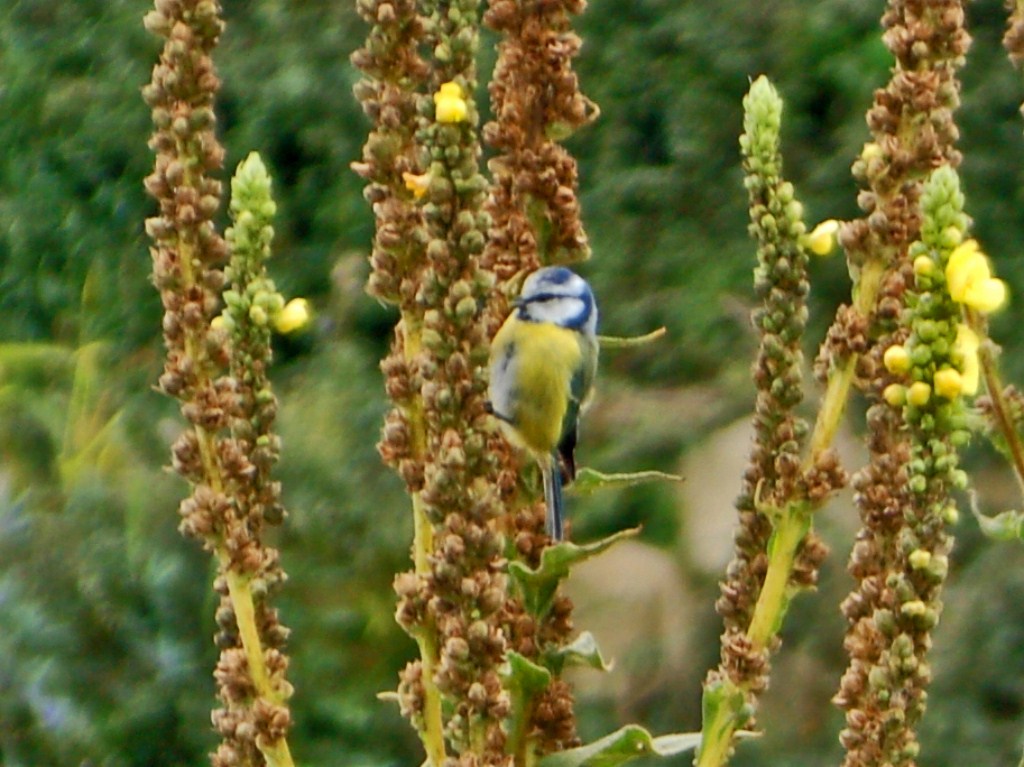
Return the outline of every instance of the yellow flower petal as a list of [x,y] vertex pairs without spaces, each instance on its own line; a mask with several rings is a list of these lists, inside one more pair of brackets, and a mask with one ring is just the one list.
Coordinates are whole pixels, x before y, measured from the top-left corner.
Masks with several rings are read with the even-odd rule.
[[962,381],[962,394],[972,396],[977,393],[980,380],[980,365],[978,355],[980,342],[976,333],[966,325],[962,323],[957,326],[957,335],[954,345],[954,351],[959,357],[959,364]]
[[971,281],[966,288],[963,303],[984,314],[988,314],[1000,308],[1005,304],[1007,297],[1006,283],[999,279],[990,277],[979,281]]
[[441,85],[439,89],[433,96],[435,104],[435,118],[438,122],[451,123],[460,122],[466,120],[468,112],[468,108],[463,90],[457,82],[450,81]]
[[302,329],[310,323],[311,313],[308,300],[304,298],[295,298],[290,301],[279,311],[274,319],[274,327],[280,334],[289,334]]
[[946,276],[949,293],[953,300],[963,304],[967,289],[971,283],[991,278],[991,274],[987,259],[980,250],[976,240],[971,239],[966,241],[953,250],[946,265]]
[[464,93],[460,85],[454,81],[450,81],[441,85],[438,91],[434,96],[435,103],[444,98],[453,98],[464,99]]
[[468,109],[467,105],[464,99],[458,98],[442,98],[436,101],[435,116],[437,122],[446,123],[455,123],[465,121],[467,117]]
[[947,399],[953,399],[960,395],[963,391],[963,382],[961,373],[953,368],[943,368],[936,372],[933,380],[935,393]]
[[403,172],[402,176],[406,189],[412,192],[415,198],[418,199],[424,196],[428,190],[430,179],[430,174],[422,174],[418,175],[407,172]]
[[815,254],[821,256],[827,255],[834,250],[840,225],[839,221],[831,218],[820,223],[807,235],[806,242],[808,248]]

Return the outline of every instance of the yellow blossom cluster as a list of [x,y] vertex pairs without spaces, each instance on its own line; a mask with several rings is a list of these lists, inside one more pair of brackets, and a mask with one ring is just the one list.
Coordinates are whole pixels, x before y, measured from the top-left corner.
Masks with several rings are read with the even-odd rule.
[[991,266],[988,258],[981,250],[976,240],[969,239],[957,246],[950,255],[945,270],[947,284],[950,296],[954,301],[984,314],[990,313],[1000,308],[1006,303],[1007,295],[1006,284],[1001,280],[992,276]]
[[[951,364],[942,364],[933,374],[930,381],[918,380],[908,385],[897,383],[890,384],[883,392],[883,396],[890,405],[897,406],[907,404],[918,407],[926,406],[933,394],[950,401],[961,395],[972,396],[979,390],[980,368],[978,353],[980,338],[966,323],[957,323],[955,340],[952,345]],[[1007,287],[1003,281],[993,276],[989,259],[981,250],[976,240],[968,239],[956,245],[946,262],[944,274],[949,295],[954,302],[981,314],[988,314],[1004,306],[1007,299]],[[903,377],[912,371],[917,350],[896,343],[887,349],[883,357],[885,368],[894,375]],[[915,275],[919,278],[929,279],[935,276],[938,266],[933,258],[925,253],[916,257],[913,263]]]
[[[953,358],[958,367],[944,366],[936,371],[931,382],[917,381],[907,386],[897,383],[890,384],[882,393],[889,405],[898,406],[905,404],[921,407],[928,403],[933,393],[949,401],[961,395],[972,396],[978,392],[980,373],[978,350],[980,342],[977,334],[965,324],[961,323],[957,327],[957,335],[953,347]],[[887,349],[883,357],[883,364],[890,373],[901,376],[910,372],[913,364],[911,352],[904,345],[894,344]]]
[[442,84],[433,97],[435,104],[435,118],[437,122],[446,123],[454,123],[466,121],[468,114],[468,107],[463,90],[457,82],[452,81]]

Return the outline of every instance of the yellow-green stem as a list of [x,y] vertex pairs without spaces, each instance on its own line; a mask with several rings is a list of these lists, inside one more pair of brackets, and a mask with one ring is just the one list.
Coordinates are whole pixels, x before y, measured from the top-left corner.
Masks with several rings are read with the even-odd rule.
[[[787,589],[798,549],[810,528],[811,509],[803,505],[784,508],[775,521],[768,569],[746,634],[758,649],[765,649],[776,634],[788,601]],[[832,445],[847,405],[859,355],[851,353],[831,370],[824,395],[820,405],[804,463],[805,469],[811,468],[824,451]],[[711,720],[702,723],[702,743],[695,762],[697,767],[720,767],[726,763],[735,733],[740,712],[736,706],[722,705],[717,707]],[[880,259],[871,259],[863,266],[854,289],[854,308],[862,316],[869,316],[873,310],[886,266]],[[725,683],[744,694],[731,697],[741,705],[748,691],[725,679]]]
[[[230,557],[226,549],[218,547],[218,556],[226,576],[230,598],[235,615],[244,651],[248,662],[250,674],[258,696],[276,705],[284,704],[284,699],[271,684],[256,623],[255,605],[250,584],[251,578],[230,568]],[[258,742],[257,744],[269,767],[293,767],[293,762],[287,741],[282,738],[272,742]]]
[[[702,741],[695,762],[695,767],[719,767],[727,762],[729,754],[737,727],[738,710],[727,705],[720,705],[716,709],[710,722],[706,721],[702,723]],[[741,691],[731,680],[726,679],[721,682],[736,692]],[[746,697],[744,690],[742,695],[721,695],[724,698],[741,700]]]
[[774,529],[767,573],[746,635],[758,650],[766,648],[777,631],[788,602],[788,586],[797,551],[809,528],[810,512],[804,504],[794,505],[784,510]]
[[825,393],[821,402],[809,445],[809,450],[805,463],[805,470],[813,467],[822,454],[831,447],[843,417],[859,355],[852,353],[842,363],[840,367],[834,369],[828,379]]
[[[813,466],[822,453],[831,446],[842,420],[859,356],[851,352],[841,363],[831,370],[812,434],[805,464],[805,469]],[[884,265],[879,259],[871,259],[863,266],[854,290],[854,309],[862,316],[868,317],[873,310],[885,269]]]
[[[441,767],[446,757],[440,692],[434,680],[438,661],[437,637],[432,627],[421,627],[415,634],[421,657],[423,700],[423,730],[419,733],[425,749],[428,764],[432,767]],[[425,513],[420,495],[416,493],[412,496],[414,519],[414,564],[417,574],[425,575],[430,571],[429,556],[433,550],[433,529]]]
[[517,746],[513,755],[513,767],[535,767],[538,761],[539,756],[537,752],[537,737],[531,737],[526,733],[533,716],[534,706],[532,702],[529,711],[524,712],[516,741]]
[[1016,425],[1012,419],[992,347],[992,342],[988,340],[986,324],[978,313],[970,309],[965,309],[965,317],[970,328],[983,340],[979,347],[978,353],[979,365],[981,369],[992,406],[992,410],[996,425],[1006,442],[1015,474],[1019,485],[1024,493],[1024,449]]
[[[427,763],[433,767],[441,767],[446,758],[441,700],[441,695],[435,681],[438,658],[437,636],[433,626],[422,626],[417,631],[415,637],[420,652],[422,673],[421,678],[424,701],[422,730],[419,734],[427,756]],[[421,495],[417,492],[412,494],[414,525],[413,560],[415,572],[422,576],[428,575],[431,569],[430,558],[434,548],[434,530],[425,512]],[[405,412],[409,424],[412,460],[423,461],[426,457],[426,433],[421,399],[417,396]],[[422,345],[419,324],[406,314],[400,324],[405,359],[410,363],[419,354]]]

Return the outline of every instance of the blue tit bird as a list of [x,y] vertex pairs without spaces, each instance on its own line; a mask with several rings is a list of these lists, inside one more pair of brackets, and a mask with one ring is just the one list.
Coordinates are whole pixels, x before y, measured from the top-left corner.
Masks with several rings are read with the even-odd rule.
[[546,532],[554,541],[561,541],[563,512],[562,484],[575,478],[575,450],[579,418],[592,390],[598,359],[597,325],[598,311],[592,290],[584,279],[565,267],[546,267],[533,272],[525,281],[511,313],[493,339],[491,347],[489,396],[491,412],[506,425],[513,441],[527,448],[536,457],[542,473],[546,506]]

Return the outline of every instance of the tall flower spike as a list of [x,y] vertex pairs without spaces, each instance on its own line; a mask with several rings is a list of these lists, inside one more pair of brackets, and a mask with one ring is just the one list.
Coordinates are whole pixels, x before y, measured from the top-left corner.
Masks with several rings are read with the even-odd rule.
[[794,413],[803,398],[801,342],[806,322],[808,244],[800,206],[791,184],[783,180],[780,149],[781,99],[765,77],[755,80],[744,102],[744,133],[740,140],[750,204],[750,232],[758,242],[758,263],[754,272],[755,290],[762,302],[752,317],[762,339],[753,372],[757,393],[754,418],[754,446],[737,503],[740,523],[735,539],[735,555],[727,570],[716,607],[725,622],[720,666],[709,674],[704,687],[702,741],[697,764],[703,767],[717,767],[728,760],[735,731],[751,723],[759,694],[767,687],[769,655],[779,645],[777,633],[792,592],[814,585],[826,548],[811,530],[811,512],[846,481],[833,452],[826,448],[804,459],[808,425]]
[[[940,165],[957,166],[961,157],[954,145],[958,132],[952,115],[959,102],[959,84],[955,75],[969,44],[962,3],[955,0],[925,3],[920,0],[890,0],[883,16],[884,40],[896,59],[888,86],[877,91],[867,120],[873,136],[853,166],[854,176],[867,187],[858,197],[866,216],[843,227],[839,236],[858,281],[855,306],[841,310],[815,367],[820,376],[842,369],[851,379],[855,372],[870,401],[867,420],[870,463],[854,477],[855,498],[862,524],[848,567],[859,583],[842,607],[849,623],[845,645],[851,661],[834,702],[846,711],[847,728],[841,734],[848,766],[881,763],[878,734],[883,727],[901,727],[898,721],[884,721],[872,701],[870,670],[879,656],[878,633],[886,630],[888,614],[880,602],[904,522],[904,512],[912,508],[908,478],[912,450],[902,415],[902,407],[925,407],[931,398],[931,383],[920,380],[907,387],[889,377],[882,357],[889,348],[906,342],[909,329],[901,326],[909,281],[937,269],[933,261],[911,259],[908,247],[921,235],[920,180]],[[913,759],[913,736],[904,729],[892,751],[901,764]]]
[[[255,419],[266,422],[270,401],[252,409],[246,395],[248,383],[234,359],[224,330],[211,327],[225,277],[220,267],[228,249],[211,222],[220,205],[221,183],[209,176],[223,167],[223,151],[214,134],[213,99],[220,85],[210,56],[223,29],[219,5],[211,0],[159,0],[145,19],[146,28],[166,41],[150,84],[143,89],[156,129],[149,144],[156,153],[155,170],[144,182],[159,204],[158,215],[146,221],[147,232],[153,240],[154,281],[164,305],[163,325],[167,358],[159,384],[164,392],[179,399],[189,426],[172,448],[174,468],[191,483],[193,493],[180,506],[182,533],[199,538],[216,556],[220,571],[215,586],[222,599],[217,615],[222,654],[215,673],[224,707],[213,715],[224,740],[212,758],[215,765],[271,763],[286,766],[292,764],[285,736],[290,721],[284,703],[291,691],[282,677],[288,660],[280,651],[286,634],[273,611],[253,598],[253,581],[260,580],[268,589],[283,577],[273,551],[262,548],[257,535],[264,519],[279,516],[275,485],[251,482],[250,467],[271,457],[259,454],[256,445],[236,435],[241,423]],[[222,375],[230,363],[232,375]]]
[[962,158],[954,145],[959,133],[952,114],[959,105],[959,83],[955,76],[971,42],[964,26],[964,10],[962,0],[890,0],[882,18],[885,43],[896,59],[891,78],[885,88],[877,90],[866,120],[873,136],[853,165],[853,175],[865,188],[857,197],[865,216],[842,225],[839,236],[857,283],[853,306],[842,306],[814,365],[820,381],[842,370],[836,380],[848,388],[856,370],[868,381],[879,360],[863,358],[869,347],[868,338],[890,330],[901,309],[901,298],[908,275],[905,270],[906,250],[920,233],[920,179],[942,164],[957,166]]
[[[230,379],[234,384],[235,407],[228,419],[229,434],[219,444],[222,483],[231,490],[232,508],[226,518],[222,574],[227,586],[218,615],[233,611],[254,690],[251,719],[256,728],[256,741],[269,764],[286,764],[290,761],[285,738],[292,722],[287,704],[293,689],[285,678],[288,659],[282,652],[289,633],[268,601],[287,578],[279,563],[279,551],[262,543],[264,525],[280,523],[284,518],[279,485],[269,475],[278,458],[281,443],[273,430],[278,406],[267,374],[271,359],[271,326],[285,304],[265,270],[274,231],[270,222],[277,208],[270,195],[271,180],[258,154],[252,153],[240,164],[232,180],[231,216],[234,224],[225,232],[232,254],[227,273],[232,285],[225,293],[224,328],[230,338]],[[214,723],[226,738],[237,732],[241,717],[235,698],[221,693],[227,707],[214,715]],[[230,674],[222,674],[222,686],[231,687]],[[231,631],[221,636],[221,643],[228,646]]]
[[[584,0],[557,0],[541,3],[489,0],[483,23],[501,34],[496,67],[489,88],[493,118],[484,128],[484,138],[498,153],[488,164],[493,179],[486,207],[492,218],[482,264],[497,276],[501,288],[490,304],[489,324],[492,335],[508,311],[507,294],[515,289],[515,277],[545,264],[578,262],[589,257],[589,246],[580,215],[576,161],[558,142],[597,117],[597,107],[580,93],[572,61],[579,51],[580,39],[572,30],[572,16],[585,10]],[[498,488],[511,513],[511,536],[518,558],[534,567],[548,541],[543,531],[543,503],[529,502],[519,493],[522,457],[513,452],[500,434],[494,434],[489,448],[499,459]],[[566,645],[572,628],[572,601],[559,594],[549,614],[531,617],[515,599],[507,603],[506,627],[512,649],[533,660],[546,648]],[[557,679],[533,701],[528,729],[532,732],[529,748],[543,754],[577,744],[573,695],[567,683]]]
[[[877,92],[867,120],[873,137],[853,166],[854,176],[867,187],[858,198],[866,216],[843,227],[840,237],[852,269],[859,275],[858,300],[853,315],[867,332],[868,345],[854,352],[829,344],[822,350],[820,371],[853,364],[871,403],[868,413],[870,463],[854,478],[855,498],[863,525],[850,558],[850,570],[859,583],[842,607],[849,623],[845,645],[851,662],[834,702],[846,711],[847,728],[841,734],[848,766],[884,762],[879,743],[881,728],[897,731],[884,748],[898,765],[913,762],[916,745],[912,731],[898,721],[899,713],[888,721],[872,702],[870,670],[879,657],[879,632],[888,630],[887,609],[883,602],[890,564],[898,558],[899,537],[915,512],[908,481],[913,450],[900,408],[934,407],[931,381],[916,381],[900,390],[888,375],[882,358],[888,348],[906,341],[910,329],[901,325],[911,281],[935,269],[935,264],[919,263],[908,253],[911,244],[922,236],[921,179],[943,164],[954,168],[960,161],[953,113],[959,103],[959,84],[955,76],[969,44],[961,1],[890,0],[883,16],[884,39],[896,62],[888,85]],[[918,716],[918,700],[906,702],[912,717]],[[892,646],[902,654],[905,641]]]
[[492,195],[488,205],[494,221],[487,256],[488,263],[504,281],[523,268],[532,270],[541,264],[568,263],[584,260],[589,256],[589,244],[580,219],[576,160],[557,142],[598,117],[597,106],[579,92],[572,62],[580,47],[580,39],[571,31],[571,15],[583,12],[585,0],[557,0],[541,3],[520,3],[513,0],[491,0],[483,22],[504,36],[498,46],[498,60],[490,88],[494,121],[484,126],[484,138],[499,153],[490,163],[493,179]]
[[[945,531],[946,521],[956,513],[951,491],[965,487],[966,475],[958,467],[957,447],[966,443],[969,435],[962,396],[969,364],[957,351],[960,310],[943,275],[968,225],[955,171],[947,166],[934,171],[922,193],[922,239],[911,247],[909,255],[915,262],[914,288],[907,295],[908,334],[899,354],[886,351],[886,369],[894,381],[885,388],[908,384],[905,401],[874,405],[869,418],[902,421],[909,429],[909,442],[900,441],[896,455],[880,456],[874,443],[875,467],[882,460],[901,475],[902,485],[881,496],[882,486],[867,482],[868,472],[859,479],[858,498],[862,510],[872,510],[852,554],[850,569],[861,585],[842,605],[849,624],[846,647],[852,659],[835,700],[847,710],[847,727],[842,734],[848,765],[877,764],[912,765],[919,749],[914,730],[925,708],[926,688],[932,677],[926,656],[931,645],[930,633],[941,612],[940,592],[947,570],[952,539]],[[921,259],[931,259],[935,268],[920,267]],[[891,431],[874,429],[874,441]]]
[[[402,312],[392,351],[383,364],[388,394],[396,405],[387,418],[380,447],[383,458],[398,469],[412,494],[415,524],[414,571],[397,576],[398,620],[420,645],[420,658],[404,670],[398,692],[403,710],[419,731],[430,764],[439,767],[450,758],[466,764],[506,762],[502,722],[509,705],[498,675],[506,649],[500,624],[506,589],[500,566],[502,542],[494,521],[502,509],[493,487],[493,455],[486,449],[491,432],[484,405],[486,382],[479,374],[488,357],[489,325],[481,315],[494,280],[478,266],[489,220],[481,208],[487,185],[478,170],[477,116],[471,97],[475,84],[477,1],[421,3],[422,17],[413,3],[367,2],[359,7],[372,26],[367,45],[353,59],[369,76],[356,89],[375,125],[356,170],[370,182],[366,192],[378,219],[369,292],[397,303]],[[435,53],[434,67],[429,70],[415,52],[422,43]],[[437,95],[436,100],[419,93],[421,88]]]
[[422,287],[418,273],[424,262],[429,238],[419,200],[429,192],[428,163],[416,141],[425,99],[418,90],[425,87],[430,70],[417,51],[424,35],[424,23],[415,0],[373,0],[356,5],[361,16],[370,26],[366,44],[352,55],[352,62],[367,75],[353,89],[372,125],[361,160],[351,166],[367,183],[363,194],[373,209],[376,224],[367,292],[399,307],[401,315],[389,354],[382,363],[386,391],[394,406],[387,416],[378,449],[384,461],[398,472],[412,497],[415,531],[413,548],[414,572],[399,574],[394,585],[400,601],[395,619],[416,639],[421,657],[403,670],[398,690],[401,710],[419,733],[430,767],[441,767],[447,757],[441,699],[436,680],[439,646],[436,627],[427,621],[426,608],[431,596],[434,529],[424,513],[420,496],[424,483],[426,452],[425,417],[421,393],[423,382],[424,309],[417,296]]
[[435,544],[425,618],[437,628],[439,653],[435,682],[452,710],[445,727],[451,752],[463,764],[506,764],[504,720],[510,708],[499,672],[505,661],[506,642],[502,622],[506,578],[501,568],[504,543],[497,521],[504,510],[495,489],[495,460],[485,447],[493,429],[486,412],[486,379],[480,373],[489,357],[489,334],[485,311],[494,280],[480,265],[490,219],[483,209],[487,185],[479,170],[478,116],[471,96],[475,89],[479,0],[424,0],[421,5],[428,34],[426,42],[435,53],[432,81],[433,119],[423,123],[416,139],[427,155],[430,186],[422,204],[428,238],[426,257],[416,276],[425,310],[422,316],[424,347],[417,360],[423,375],[422,397],[426,454],[421,500],[423,513],[433,528]]

